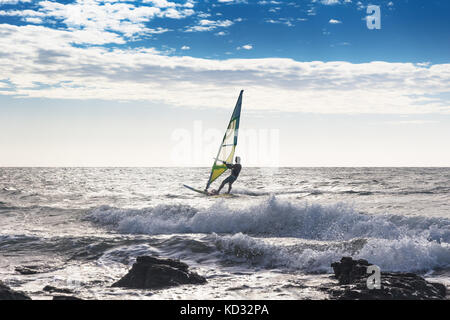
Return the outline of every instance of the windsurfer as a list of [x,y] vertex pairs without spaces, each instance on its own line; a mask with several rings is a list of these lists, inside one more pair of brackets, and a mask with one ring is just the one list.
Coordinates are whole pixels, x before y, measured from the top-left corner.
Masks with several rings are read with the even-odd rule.
[[230,192],[232,188],[232,185],[236,180],[242,168],[241,164],[240,163],[240,157],[236,156],[235,159],[236,164],[231,164],[224,162],[223,162],[227,167],[227,168],[232,170],[231,175],[224,180],[217,191],[211,193],[218,194],[219,194],[222,188],[227,184],[229,184],[228,190],[227,193],[231,193]]

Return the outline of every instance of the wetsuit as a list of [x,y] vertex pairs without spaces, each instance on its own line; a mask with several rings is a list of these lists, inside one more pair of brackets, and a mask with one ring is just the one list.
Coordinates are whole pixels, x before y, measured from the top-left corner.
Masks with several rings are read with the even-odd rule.
[[231,175],[224,180],[220,186],[217,192],[218,194],[220,191],[224,186],[224,185],[228,183],[229,185],[228,193],[231,191],[232,185],[236,180],[242,168],[241,164],[237,163],[233,165],[234,164],[231,164],[225,163],[228,169],[231,169]]

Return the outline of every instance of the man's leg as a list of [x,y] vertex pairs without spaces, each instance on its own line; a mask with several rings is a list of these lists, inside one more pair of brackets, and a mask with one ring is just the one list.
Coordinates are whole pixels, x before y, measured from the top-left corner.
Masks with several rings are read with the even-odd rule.
[[217,194],[219,194],[221,190],[225,185],[225,184],[229,182],[229,177],[225,179],[222,183],[217,191]]
[[225,184],[223,181],[222,183],[217,191],[217,193],[218,195]]
[[229,182],[229,187],[227,193],[229,194],[232,188],[232,186],[233,182]]
[[232,176],[228,177],[230,178],[229,181],[229,186],[228,191],[227,193],[229,194],[232,188],[232,185],[236,180],[237,179]]

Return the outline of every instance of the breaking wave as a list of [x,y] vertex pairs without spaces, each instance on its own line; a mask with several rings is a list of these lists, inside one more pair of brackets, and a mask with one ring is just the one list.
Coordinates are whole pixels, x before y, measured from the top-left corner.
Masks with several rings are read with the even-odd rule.
[[446,218],[435,218],[419,216],[407,216],[380,214],[376,215],[365,214],[357,212],[353,208],[341,203],[327,206],[323,205],[303,203],[295,203],[272,196],[256,204],[240,208],[231,208],[223,201],[218,201],[209,207],[198,209],[188,205],[166,204],[143,209],[123,209],[106,206],[97,207],[88,213],[87,219],[121,233],[154,235],[159,234],[204,233],[220,233],[232,234],[239,233],[278,237],[291,237],[316,240],[349,240],[357,238],[401,239],[406,236],[410,237],[419,236],[425,239],[448,243],[450,239],[450,220]]
[[435,241],[429,241],[423,238],[414,239],[406,237],[394,240],[382,239],[356,239],[339,243],[330,243],[319,246],[312,246],[305,244],[285,246],[267,242],[265,239],[255,238],[240,233],[233,235],[220,236],[216,235],[215,241],[219,250],[230,255],[235,259],[245,261],[260,266],[304,271],[309,272],[331,272],[331,263],[339,260],[343,256],[352,256],[358,259],[363,258],[379,266],[383,271],[404,272],[424,272],[440,268],[450,268],[450,246],[446,244],[440,244]]

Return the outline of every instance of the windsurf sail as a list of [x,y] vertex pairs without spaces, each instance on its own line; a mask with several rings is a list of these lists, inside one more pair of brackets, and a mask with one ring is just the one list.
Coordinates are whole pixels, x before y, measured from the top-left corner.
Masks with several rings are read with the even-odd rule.
[[206,186],[206,191],[210,185],[228,169],[223,162],[232,163],[238,139],[238,132],[239,126],[242,101],[243,90],[241,90],[240,94],[230,120],[218,152],[212,167],[211,173]]

